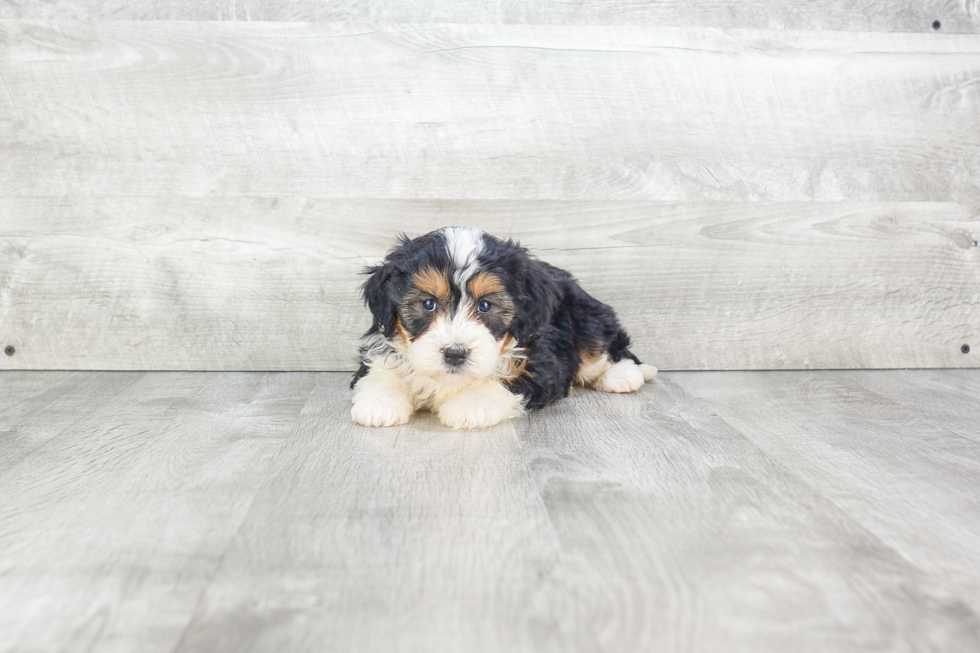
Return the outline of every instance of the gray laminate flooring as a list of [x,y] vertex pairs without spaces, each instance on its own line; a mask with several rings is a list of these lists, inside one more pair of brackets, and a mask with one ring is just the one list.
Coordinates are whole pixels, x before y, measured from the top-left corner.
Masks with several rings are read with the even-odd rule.
[[403,427],[373,431],[349,423],[346,374],[8,372],[0,374],[0,651],[793,651],[979,651],[980,643],[980,370],[931,371],[665,373],[632,397],[583,391],[536,414],[482,432],[450,432],[426,414]]

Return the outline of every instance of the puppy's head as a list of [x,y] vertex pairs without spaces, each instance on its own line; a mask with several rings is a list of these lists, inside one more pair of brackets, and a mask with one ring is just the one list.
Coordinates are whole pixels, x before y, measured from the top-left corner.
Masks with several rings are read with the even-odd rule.
[[398,246],[389,253],[382,264],[368,269],[369,277],[363,287],[364,298],[374,318],[369,334],[380,334],[402,353],[414,372],[451,385],[468,383],[481,378],[513,376],[520,373],[519,352],[550,319],[560,299],[559,283],[549,267],[529,255],[525,249],[513,241],[502,241],[477,229],[449,227],[412,239],[402,237]]

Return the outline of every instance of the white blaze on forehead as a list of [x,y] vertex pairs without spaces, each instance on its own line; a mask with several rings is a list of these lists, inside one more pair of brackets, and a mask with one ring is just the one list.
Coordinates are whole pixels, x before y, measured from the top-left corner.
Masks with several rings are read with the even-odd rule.
[[454,273],[454,281],[461,291],[465,289],[465,284],[476,271],[478,264],[478,258],[484,249],[483,231],[475,228],[455,227],[448,227],[441,230],[446,242],[447,250],[456,269]]

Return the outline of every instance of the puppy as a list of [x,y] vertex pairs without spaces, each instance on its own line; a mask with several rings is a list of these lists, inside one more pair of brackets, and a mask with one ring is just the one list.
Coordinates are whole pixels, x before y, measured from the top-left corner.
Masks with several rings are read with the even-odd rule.
[[403,235],[381,264],[367,269],[362,295],[373,316],[373,324],[363,338],[359,354],[360,365],[351,383],[353,391],[352,420],[366,426],[388,426],[406,423],[415,410],[431,409],[444,425],[454,428],[485,428],[567,396],[573,383],[607,392],[632,393],[657,373],[654,367],[642,364],[629,350],[630,341],[611,308],[586,293],[569,273],[536,259],[516,241],[499,239],[474,228],[448,227],[411,239]]

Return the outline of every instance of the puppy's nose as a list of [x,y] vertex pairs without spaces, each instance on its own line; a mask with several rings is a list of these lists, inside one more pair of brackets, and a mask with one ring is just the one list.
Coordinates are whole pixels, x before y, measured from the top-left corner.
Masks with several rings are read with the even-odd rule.
[[457,344],[446,348],[443,351],[445,362],[449,365],[454,367],[462,365],[465,361],[468,355],[469,351],[466,347]]

